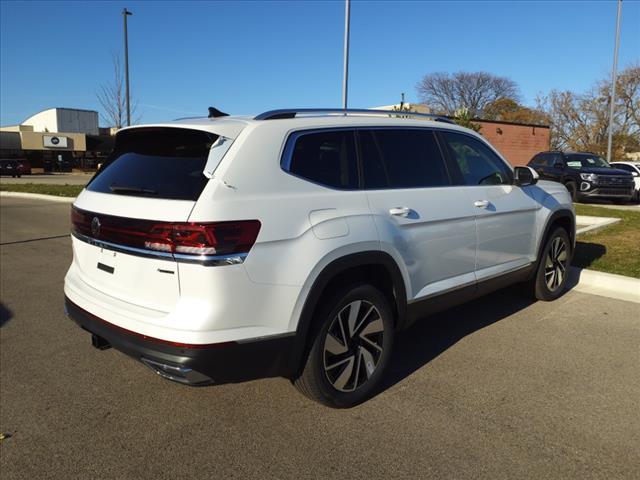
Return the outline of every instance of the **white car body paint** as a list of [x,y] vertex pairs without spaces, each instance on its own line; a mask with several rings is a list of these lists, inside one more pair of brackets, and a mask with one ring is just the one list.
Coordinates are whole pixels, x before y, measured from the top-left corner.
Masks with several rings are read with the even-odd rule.
[[[408,303],[524,267],[535,262],[548,218],[559,209],[573,209],[567,190],[560,184],[541,181],[525,188],[512,185],[375,190],[334,190],[286,173],[280,166],[286,140],[292,132],[330,128],[407,127],[462,132],[487,143],[480,135],[455,125],[422,120],[355,116],[326,115],[274,120],[257,120],[241,117],[184,120],[153,126],[201,130],[221,135],[234,141],[222,157],[197,201],[168,200],[82,191],[74,204],[77,208],[106,215],[171,222],[214,222],[258,219],[262,225],[257,239],[243,263],[223,266],[206,266],[116,252],[73,238],[73,260],[65,280],[65,294],[72,302],[94,315],[121,328],[158,339],[195,345],[244,340],[295,332],[305,302],[316,279],[328,264],[345,256],[362,252],[385,252],[395,261],[405,284]],[[94,268],[98,262],[115,266],[114,275]],[[407,216],[390,214],[393,208],[409,208]],[[476,201],[488,201],[486,208],[475,207]]]

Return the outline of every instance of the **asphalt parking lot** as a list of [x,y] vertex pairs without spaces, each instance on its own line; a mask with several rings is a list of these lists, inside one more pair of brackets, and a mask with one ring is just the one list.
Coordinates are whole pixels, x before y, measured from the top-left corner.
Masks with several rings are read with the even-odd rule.
[[638,478],[640,462],[640,305],[572,292],[553,303],[530,303],[511,288],[424,320],[399,338],[386,389],[370,401],[351,410],[331,410],[307,401],[285,379],[268,379],[239,384],[193,388],[165,381],[144,367],[114,350],[98,351],[91,347],[89,336],[64,316],[62,282],[71,257],[68,223],[69,204],[2,197],[0,201],[0,431],[11,436],[0,443],[0,469],[3,479],[26,478],[470,478],[502,479],[525,478]]

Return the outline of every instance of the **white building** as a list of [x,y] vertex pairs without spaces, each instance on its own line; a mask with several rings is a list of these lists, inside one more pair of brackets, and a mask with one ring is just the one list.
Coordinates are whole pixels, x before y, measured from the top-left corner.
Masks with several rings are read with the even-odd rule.
[[64,108],[52,108],[40,112],[26,119],[21,125],[26,126],[32,126],[34,132],[57,132],[82,133],[92,135],[99,135],[98,116],[98,112],[89,110],[85,110]]

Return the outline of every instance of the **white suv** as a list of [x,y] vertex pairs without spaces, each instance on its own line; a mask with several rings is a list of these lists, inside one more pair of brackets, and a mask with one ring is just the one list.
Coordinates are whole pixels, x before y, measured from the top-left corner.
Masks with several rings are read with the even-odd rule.
[[270,376],[289,377],[308,397],[334,407],[351,407],[374,394],[388,365],[396,331],[431,313],[515,282],[526,282],[537,299],[552,300],[562,294],[575,240],[575,215],[568,192],[562,184],[538,181],[536,173],[527,167],[512,168],[480,135],[437,117],[354,110],[277,110],[251,118],[225,116],[213,109],[210,118],[179,120],[171,123],[131,127],[118,131],[112,156],[76,200],[71,211],[73,262],[65,278],[66,312],[91,335],[95,347],[117,349],[145,363],[163,377],[189,384],[223,383]]

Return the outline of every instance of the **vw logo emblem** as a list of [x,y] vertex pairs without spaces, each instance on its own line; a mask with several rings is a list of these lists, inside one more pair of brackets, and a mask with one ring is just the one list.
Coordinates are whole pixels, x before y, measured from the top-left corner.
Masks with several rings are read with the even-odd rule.
[[91,222],[91,231],[92,235],[97,237],[100,233],[101,223],[98,217],[94,217]]

